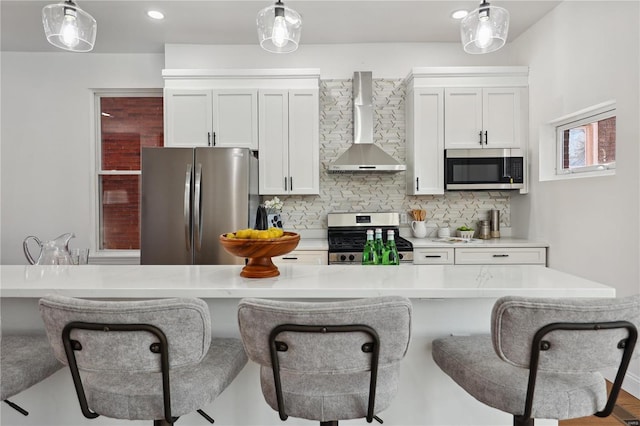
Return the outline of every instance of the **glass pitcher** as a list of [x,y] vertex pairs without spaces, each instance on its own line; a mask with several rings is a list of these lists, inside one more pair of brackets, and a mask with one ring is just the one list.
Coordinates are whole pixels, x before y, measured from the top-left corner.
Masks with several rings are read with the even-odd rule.
[[[26,257],[30,264],[34,265],[68,265],[72,264],[71,256],[68,245],[71,238],[76,236],[72,233],[65,233],[54,239],[49,241],[42,241],[34,236],[29,236],[24,239],[23,244],[23,250]],[[40,251],[36,261],[31,254],[28,247],[28,241],[32,239],[38,244]]]

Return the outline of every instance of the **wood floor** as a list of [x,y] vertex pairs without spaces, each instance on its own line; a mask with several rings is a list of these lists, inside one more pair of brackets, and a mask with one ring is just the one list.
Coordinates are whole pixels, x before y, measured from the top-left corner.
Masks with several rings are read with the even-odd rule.
[[[619,413],[619,410],[614,410],[614,414],[610,416],[606,418],[601,418],[593,416],[569,420],[560,421],[558,426],[620,426],[624,425],[629,426],[636,426],[640,425],[640,420],[628,422],[624,422],[616,417],[615,414]],[[632,415],[636,419],[640,419],[640,400],[639,400],[625,391],[621,391],[617,401],[616,405]]]

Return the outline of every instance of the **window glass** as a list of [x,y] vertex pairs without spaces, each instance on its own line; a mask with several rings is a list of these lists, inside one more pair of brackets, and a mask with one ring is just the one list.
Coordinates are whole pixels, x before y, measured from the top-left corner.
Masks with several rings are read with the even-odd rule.
[[150,96],[119,96],[115,94],[98,94],[99,136],[98,199],[98,250],[125,250],[140,249],[140,204],[140,168],[142,147],[162,147],[164,142],[163,119],[163,99],[161,94]]
[[564,130],[562,139],[563,147],[562,170],[568,170],[596,166],[605,166],[615,162],[616,128],[616,116],[582,125]]

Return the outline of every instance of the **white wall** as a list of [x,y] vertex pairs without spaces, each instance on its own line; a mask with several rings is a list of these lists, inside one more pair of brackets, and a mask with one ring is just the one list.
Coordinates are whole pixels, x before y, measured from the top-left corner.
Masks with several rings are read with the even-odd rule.
[[91,195],[93,187],[91,147],[94,142],[91,111],[93,99],[90,89],[111,88],[123,89],[136,88],[162,88],[163,55],[134,55],[51,53],[2,53],[1,67],[1,171],[1,253],[0,264],[27,264],[22,251],[22,241],[28,234],[51,240],[64,232],[75,232],[76,238],[71,241],[71,247],[89,247],[91,231]]
[[[511,217],[513,229],[524,231],[524,236],[549,241],[549,267],[564,271],[613,286],[621,296],[640,293],[640,148],[639,63],[640,59],[639,2],[569,2],[561,4],[514,42],[511,52],[530,65],[530,136],[531,180],[529,196],[512,196]],[[553,119],[610,99],[617,99],[617,135],[616,150],[617,168],[615,176],[538,182],[539,127]],[[640,396],[640,362],[633,365],[625,387]]]

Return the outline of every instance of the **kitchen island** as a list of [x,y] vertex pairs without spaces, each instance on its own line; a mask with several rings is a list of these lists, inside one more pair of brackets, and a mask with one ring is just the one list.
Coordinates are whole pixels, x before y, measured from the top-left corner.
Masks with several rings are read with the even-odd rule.
[[[615,290],[607,286],[540,266],[500,265],[415,266],[326,266],[280,265],[281,276],[265,279],[247,279],[239,276],[241,266],[104,266],[84,265],[80,266],[0,266],[2,322],[2,332],[43,330],[37,307],[38,298],[51,293],[87,298],[126,299],[173,297],[200,297],[208,302],[212,315],[212,334],[216,336],[239,336],[236,315],[237,302],[244,297],[256,297],[304,300],[329,300],[386,295],[403,295],[413,302],[412,340],[402,368],[399,392],[395,402],[379,416],[390,425],[511,425],[511,416],[487,407],[471,398],[437,368],[431,357],[431,340],[445,335],[489,333],[490,313],[495,300],[504,295],[547,297],[615,297]],[[118,425],[124,423],[110,419],[87,420],[81,415],[68,371],[63,369],[47,380],[11,399],[31,411],[30,417],[23,417],[12,409],[2,407],[2,425]],[[282,423],[275,412],[266,405],[261,394],[257,366],[250,362],[226,391],[210,406],[202,408],[215,418],[218,425],[276,425]],[[186,426],[207,424],[196,413],[181,418],[178,424]],[[311,424],[307,421],[291,418],[285,423],[292,425]],[[537,421],[536,425],[556,425],[556,421]],[[126,424],[141,425],[149,422],[132,422]]]

